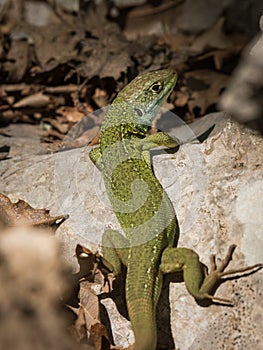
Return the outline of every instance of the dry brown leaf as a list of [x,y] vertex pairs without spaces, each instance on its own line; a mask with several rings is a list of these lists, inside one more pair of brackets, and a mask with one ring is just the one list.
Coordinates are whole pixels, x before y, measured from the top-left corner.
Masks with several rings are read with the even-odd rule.
[[75,250],[78,263],[80,268],[78,274],[77,272],[76,277],[79,281],[83,278],[84,278],[90,281],[94,281],[94,277],[97,270],[98,264],[98,256],[97,254],[93,254],[90,250],[79,244],[78,243]]
[[217,70],[220,70],[224,62],[225,61],[231,59],[231,57],[237,57],[241,52],[244,48],[247,43],[247,38],[244,36],[239,35],[241,36],[233,36],[231,37],[232,41],[232,45],[231,46],[224,49],[220,49],[212,50],[203,54],[198,56],[197,59],[198,61],[205,60],[210,57],[212,57],[214,61],[215,66]]
[[[94,126],[94,127],[84,132],[77,140],[79,143],[80,144],[84,146],[88,145],[91,146],[99,143],[99,140],[97,140],[97,143],[89,143],[95,138],[96,138],[96,135],[98,135],[100,134],[100,130],[99,126]],[[93,136],[95,135],[95,137]]]
[[181,90],[182,91],[177,91],[176,94],[176,98],[174,102],[176,106],[181,107],[185,106],[187,103],[189,99],[189,93],[187,91],[183,91],[183,87]]
[[83,280],[91,282],[95,282],[96,284],[100,286],[102,292],[108,293],[112,291],[112,284],[114,279],[113,274],[109,272],[109,271],[103,264],[101,257],[98,253],[93,253],[85,247],[78,244],[76,247],[76,255],[79,265],[79,272],[74,275],[75,280],[79,281]]
[[167,33],[168,34],[165,33],[164,35],[160,37],[158,41],[160,45],[166,44],[170,46],[173,51],[178,52],[188,49],[188,48],[192,43],[194,40],[194,36],[192,35],[184,35],[181,33],[175,32],[177,33],[171,32]]
[[8,73],[8,77],[9,81],[16,82],[20,81],[23,77],[26,71],[29,64],[28,60],[29,56],[29,44],[25,37],[24,38],[22,33],[20,38],[18,34],[18,36],[13,36],[14,39],[12,40],[10,49],[8,53],[6,62],[3,63],[4,69]]
[[200,116],[206,113],[207,108],[217,103],[219,99],[219,95],[226,86],[229,78],[227,75],[210,70],[198,70],[185,73],[186,84],[190,92],[190,98],[188,102],[188,107],[191,114],[194,115],[194,108],[200,108]]
[[98,286],[98,284],[85,281],[80,282],[79,300],[80,299],[79,305],[78,316],[76,320],[74,325],[70,329],[71,333],[72,333],[77,341],[81,341],[87,337],[87,331],[89,331],[89,342],[92,343],[96,350],[105,350],[110,349],[110,343],[108,339],[107,331],[104,325],[100,321],[99,299],[95,291]]
[[98,296],[96,295],[94,290],[95,290],[98,285],[95,283],[90,282],[86,281],[82,281],[80,284],[80,290],[79,294],[80,302],[80,307],[82,307],[84,311],[86,324],[86,328],[89,330],[91,326],[99,322],[100,317],[99,316],[99,303]]
[[31,95],[21,99],[12,106],[15,108],[22,108],[26,107],[39,108],[47,106],[50,102],[50,97],[46,95],[45,95],[41,92],[37,92],[39,93],[33,94]]
[[[62,107],[57,108],[56,112],[58,113],[56,114],[60,114],[65,118],[67,122],[76,123],[82,120],[82,119],[85,115],[85,114],[81,112],[75,107],[66,106],[62,106]],[[91,112],[91,111],[92,110],[88,111]]]
[[110,343],[108,338],[107,331],[104,325],[100,323],[95,323],[97,324],[92,325],[90,329],[90,337],[94,345],[96,350],[109,350],[110,348]]
[[78,342],[79,342],[87,337],[87,332],[85,318],[84,309],[81,307],[79,307],[77,315],[78,315],[76,320],[74,324],[69,327],[69,330],[72,335],[76,340]]
[[224,50],[213,50],[200,56],[197,58],[199,61],[204,60],[210,57],[212,57],[214,62],[214,64],[217,70],[219,70],[222,68],[224,60],[233,55],[233,50],[231,49],[226,49]]
[[108,96],[107,92],[103,89],[99,88],[97,88],[96,87],[95,92],[93,96],[93,99],[99,108],[103,108],[104,107],[108,104]]
[[53,118],[43,118],[42,121],[48,123],[61,134],[66,134],[68,131],[70,127],[70,125],[69,123],[65,123],[61,120],[57,120]]
[[210,48],[224,49],[230,47],[232,44],[231,40],[225,35],[223,25],[224,27],[225,18],[221,17],[216,23],[216,24],[209,29],[198,36],[194,41],[190,48],[190,50],[197,53],[201,53],[205,51]]
[[[105,326],[100,321],[100,303],[98,294],[111,292],[113,288],[108,286],[110,282],[112,285],[111,275],[102,263],[101,258],[97,253],[94,254],[87,248],[78,244],[76,248],[76,254],[80,267],[80,271],[74,276],[75,280],[80,281],[79,286],[79,309],[72,309],[78,315],[74,325],[69,329],[75,338],[79,341],[87,337],[88,332],[90,334],[88,341],[92,343],[96,350],[105,350],[110,349],[110,344]],[[105,290],[105,284],[107,284],[107,288]],[[108,283],[104,283],[106,279]]]
[[50,216],[48,209],[36,209],[30,206],[28,203],[20,199],[17,203],[12,203],[8,197],[4,194],[0,194],[0,220],[4,225],[9,226],[27,225],[28,226],[38,226],[43,225],[50,226],[54,224],[60,224],[69,217],[67,215],[53,216],[55,217]]
[[[48,129],[50,130],[46,130],[46,134],[45,136],[47,137],[43,137],[42,141],[47,142],[51,142],[50,138],[51,139],[54,139],[63,140],[65,136],[65,134],[59,132],[53,129]],[[45,127],[44,128],[45,130]]]
[[99,144],[100,134],[100,130],[98,130],[98,131],[94,137],[92,138],[88,144],[89,146],[93,146]]

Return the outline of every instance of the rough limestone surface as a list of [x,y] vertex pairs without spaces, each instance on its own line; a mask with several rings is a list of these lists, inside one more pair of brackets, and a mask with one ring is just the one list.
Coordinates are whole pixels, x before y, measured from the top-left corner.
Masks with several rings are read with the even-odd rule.
[[[182,145],[179,151],[174,154],[153,152],[153,165],[157,176],[174,204],[180,224],[180,235],[179,246],[192,248],[198,252],[203,263],[209,266],[209,255],[215,253],[220,258],[224,257],[229,245],[234,243],[238,245],[229,268],[238,268],[263,261],[263,165],[262,161],[263,147],[263,138],[232,121],[221,112],[206,117],[190,126],[197,134],[205,130],[215,122],[216,126],[209,138],[203,143],[194,142]],[[22,198],[34,207],[51,209],[51,215],[70,214],[70,218],[62,224],[56,233],[63,243],[64,253],[73,266],[77,268],[74,252],[77,242],[97,251],[103,233],[106,227],[119,228],[118,223],[110,207],[99,171],[93,166],[88,156],[89,148],[82,148],[50,155],[29,156],[28,158],[14,158],[0,162],[0,192],[8,195],[13,201]],[[214,304],[207,307],[199,306],[187,292],[183,283],[172,283],[168,284],[169,299],[167,305],[162,304],[160,318],[170,316],[171,326],[170,331],[174,341],[174,348],[182,350],[225,349],[251,349],[258,350],[263,348],[263,273],[260,271],[237,280],[229,280],[219,287],[216,294],[234,301],[234,308]],[[133,339],[128,321],[118,314],[114,302],[105,300],[110,315],[116,345],[127,346]],[[183,132],[180,128],[171,132],[179,138]],[[159,322],[159,328],[169,329],[169,325],[165,325]]]

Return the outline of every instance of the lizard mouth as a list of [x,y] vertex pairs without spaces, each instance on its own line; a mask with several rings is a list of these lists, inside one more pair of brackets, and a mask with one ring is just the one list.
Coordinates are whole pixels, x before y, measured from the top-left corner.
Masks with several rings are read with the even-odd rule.
[[177,79],[177,74],[175,71],[171,71],[172,75],[173,76],[169,77],[165,82],[164,80],[164,87],[161,93],[160,94],[159,98],[157,100],[156,104],[160,106],[162,103],[169,95],[172,91],[176,83]]
[[[152,99],[151,104],[149,101],[148,105],[144,106],[144,112],[141,117],[139,115],[139,124],[144,124],[143,130],[144,129],[145,131],[145,125],[152,125],[152,121],[155,117],[158,110],[162,105],[172,91],[176,83],[177,79],[177,75],[175,71],[174,72],[172,71],[166,79],[163,79],[162,84],[163,84],[163,88],[158,94],[152,95]],[[143,112],[143,107],[142,110]]]
[[166,83],[165,83],[163,95],[164,95],[163,98],[169,97],[168,96],[172,91],[175,85],[177,80],[177,75],[175,71],[173,75]]

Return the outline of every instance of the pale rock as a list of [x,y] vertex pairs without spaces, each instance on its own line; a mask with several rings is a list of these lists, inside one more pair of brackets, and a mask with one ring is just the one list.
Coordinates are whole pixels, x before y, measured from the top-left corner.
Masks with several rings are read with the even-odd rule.
[[[216,126],[209,138],[202,144],[195,142],[182,145],[176,154],[158,154],[153,157],[153,165],[157,176],[166,190],[176,209],[181,230],[179,245],[196,250],[205,264],[209,265],[209,255],[215,253],[220,258],[224,257],[230,244],[235,243],[237,248],[229,268],[238,268],[256,263],[263,262],[263,220],[262,216],[263,200],[263,166],[262,162],[263,146],[262,137],[230,120],[224,113],[216,113],[205,117],[190,126],[198,136],[215,122]],[[0,162],[0,192],[9,195],[12,200],[22,198],[34,207],[51,209],[51,215],[70,214],[69,219],[65,221],[57,231],[57,235],[63,243],[64,253],[73,266],[77,268],[74,252],[77,243],[85,245],[93,251],[98,249],[104,229],[108,227],[119,228],[119,225],[111,209],[100,174],[89,159],[87,147],[50,155],[33,156],[23,160],[10,159]],[[184,350],[219,349],[263,349],[263,299],[261,293],[263,286],[263,275],[261,271],[237,280],[231,280],[221,285],[216,294],[234,301],[235,307],[213,305],[206,307],[200,307],[187,292],[183,283],[170,283],[170,307],[163,308],[162,313],[171,313],[171,329],[176,349]],[[127,345],[127,341],[132,339],[129,324],[124,327],[120,317],[114,318],[118,311],[110,307],[116,345]],[[180,139],[179,129],[171,132]]]

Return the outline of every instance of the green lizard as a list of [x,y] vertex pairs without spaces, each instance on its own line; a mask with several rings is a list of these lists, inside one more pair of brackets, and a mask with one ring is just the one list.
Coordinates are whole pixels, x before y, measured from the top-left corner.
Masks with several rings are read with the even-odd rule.
[[128,311],[135,337],[134,350],[154,350],[156,346],[156,305],[161,291],[163,274],[182,271],[186,287],[190,294],[197,300],[210,299],[214,300],[227,301],[210,295],[216,283],[221,277],[234,272],[240,272],[263,267],[259,264],[237,271],[224,271],[230,260],[235,246],[230,247],[227,255],[218,268],[212,260],[212,271],[207,275],[207,269],[199,260],[198,256],[193,250],[185,248],[174,248],[177,242],[179,229],[173,206],[166,193],[152,171],[150,160],[149,150],[157,146],[163,145],[170,148],[178,147],[178,142],[165,133],[161,132],[146,136],[148,128],[160,107],[174,88],[178,76],[175,71],[167,69],[143,74],[137,77],[124,88],[113,102],[107,113],[101,129],[99,146],[91,150],[90,157],[93,162],[101,171],[110,202],[123,230],[124,235],[114,230],[108,230],[104,233],[102,241],[103,251],[103,261],[107,267],[117,275],[121,273],[123,264],[127,267],[126,282],[126,299]]

